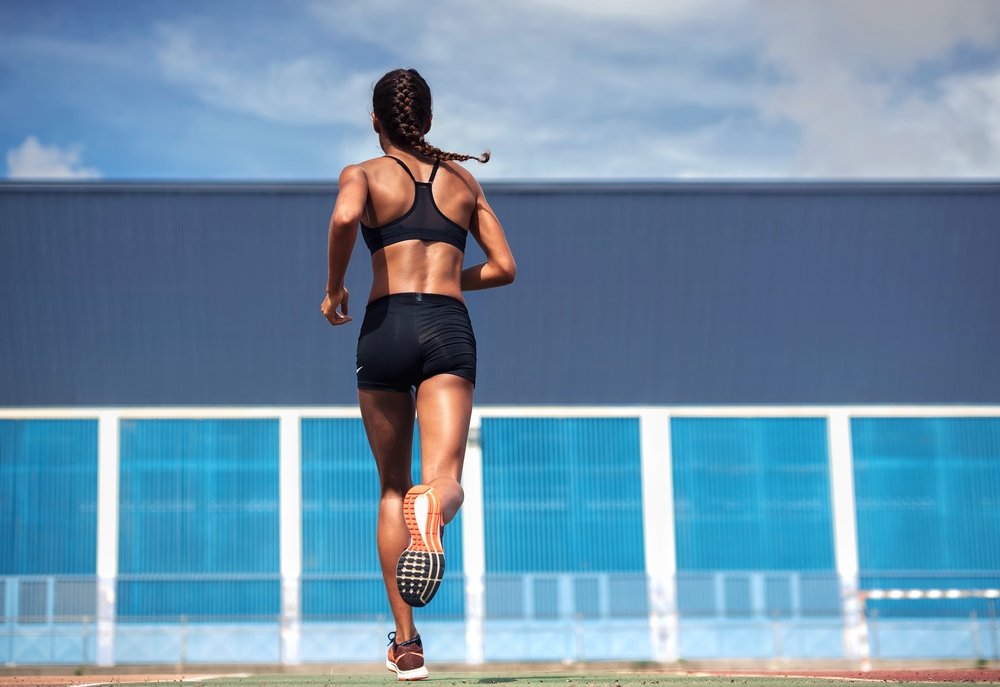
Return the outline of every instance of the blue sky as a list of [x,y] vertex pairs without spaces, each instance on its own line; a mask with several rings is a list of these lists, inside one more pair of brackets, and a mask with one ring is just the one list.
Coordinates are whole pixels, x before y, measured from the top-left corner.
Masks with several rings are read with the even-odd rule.
[[435,96],[435,119],[428,140],[445,149],[471,153],[492,149],[491,163],[470,167],[483,179],[855,178],[995,178],[1000,175],[1000,3],[993,0],[615,0],[506,0],[502,3],[467,0],[244,0],[238,1],[0,0],[0,148],[9,178],[212,179],[332,180],[345,164],[380,154],[368,121],[371,84],[386,70],[414,66],[428,79]]

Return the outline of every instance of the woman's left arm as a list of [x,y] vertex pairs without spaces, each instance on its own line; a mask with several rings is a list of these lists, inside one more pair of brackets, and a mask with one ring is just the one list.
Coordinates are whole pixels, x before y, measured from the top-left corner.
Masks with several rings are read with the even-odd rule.
[[332,325],[340,325],[353,320],[348,315],[348,292],[344,285],[344,280],[357,237],[358,226],[368,197],[368,182],[364,169],[358,165],[352,165],[345,168],[340,176],[338,195],[330,224],[328,247],[328,271],[327,294],[321,306],[322,313]]

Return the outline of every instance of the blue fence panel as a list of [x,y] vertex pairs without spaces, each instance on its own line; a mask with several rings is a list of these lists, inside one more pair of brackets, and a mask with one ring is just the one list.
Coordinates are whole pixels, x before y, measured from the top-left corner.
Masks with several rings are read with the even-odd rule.
[[120,509],[118,615],[126,617],[178,616],[248,616],[277,615],[280,611],[279,547],[279,444],[277,419],[252,420],[122,420],[120,431]]
[[761,571],[835,571],[826,423],[823,418],[725,419],[675,418],[671,424],[678,571],[756,570]]
[[[994,588],[1000,585],[1000,418],[854,418],[851,422],[861,587],[868,589],[916,588]],[[891,615],[966,615],[972,610],[989,613],[985,600],[869,601],[869,607]]]
[[481,428],[483,467],[486,570],[492,574],[549,572],[641,572],[645,570],[643,535],[639,418],[483,418]]
[[[359,616],[389,615],[377,554],[376,540],[379,500],[379,483],[377,470],[361,419],[302,419],[303,576],[302,587],[302,612],[304,617]],[[445,579],[432,604],[417,611],[418,617],[464,616],[464,589],[460,513],[447,527],[444,540],[447,566]],[[419,432],[415,431],[412,462],[413,482],[420,482],[420,449]]]
[[0,420],[0,575],[94,575],[96,571],[98,424],[96,420]]

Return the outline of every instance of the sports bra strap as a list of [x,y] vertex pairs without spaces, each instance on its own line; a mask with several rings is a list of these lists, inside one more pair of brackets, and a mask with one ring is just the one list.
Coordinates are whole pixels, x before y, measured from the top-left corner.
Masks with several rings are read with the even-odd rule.
[[436,174],[439,168],[440,164],[440,160],[436,160],[429,178],[428,183],[433,183]]
[[415,183],[417,183],[415,178],[412,173],[404,162],[398,158],[390,155],[385,156],[396,161],[407,173],[413,181]]

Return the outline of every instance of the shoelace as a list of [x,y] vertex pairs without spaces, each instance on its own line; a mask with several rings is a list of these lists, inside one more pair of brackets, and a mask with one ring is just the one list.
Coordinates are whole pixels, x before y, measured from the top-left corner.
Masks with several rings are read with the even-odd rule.
[[388,646],[393,646],[400,647],[409,645],[420,641],[420,635],[418,634],[413,638],[402,643],[398,644],[395,641],[396,632],[394,631],[387,634],[389,641]]

